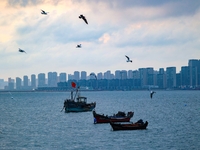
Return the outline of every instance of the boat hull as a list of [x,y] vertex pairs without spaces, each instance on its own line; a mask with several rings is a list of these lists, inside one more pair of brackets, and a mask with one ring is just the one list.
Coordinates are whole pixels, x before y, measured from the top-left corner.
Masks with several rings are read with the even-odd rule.
[[130,124],[131,123],[126,124],[116,123],[110,122],[111,128],[112,126],[113,131],[124,130],[139,130],[146,129],[147,125],[148,127],[148,123],[147,120],[144,124],[136,123],[138,122],[134,123]]
[[94,111],[93,112],[94,121],[95,125],[97,123],[103,123],[118,122],[129,122],[131,118],[132,118],[134,113],[133,112],[129,112],[127,116],[122,116],[124,117],[120,116],[106,116],[98,114]]
[[92,111],[95,107],[96,106],[91,106],[86,108],[76,107],[65,107],[65,112],[81,112]]
[[82,112],[91,111],[96,107],[96,103],[95,102],[93,103],[77,102],[73,101],[66,101],[64,106],[65,108],[65,112]]

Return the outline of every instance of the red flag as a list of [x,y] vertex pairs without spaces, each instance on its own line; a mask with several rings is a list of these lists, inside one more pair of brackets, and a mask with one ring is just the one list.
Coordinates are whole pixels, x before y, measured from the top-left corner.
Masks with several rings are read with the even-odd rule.
[[71,82],[71,85],[74,89],[76,87],[76,83],[75,82]]

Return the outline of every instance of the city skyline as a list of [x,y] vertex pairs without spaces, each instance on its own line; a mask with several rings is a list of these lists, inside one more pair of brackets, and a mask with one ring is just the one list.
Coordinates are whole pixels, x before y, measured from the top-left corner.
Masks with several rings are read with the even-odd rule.
[[[38,75],[32,74],[30,78],[26,75],[23,76],[23,78],[17,77],[14,79],[8,77],[8,82],[6,85],[2,78],[0,80],[0,89],[3,83],[4,89],[17,90],[28,90],[35,89],[43,87],[57,87],[62,88],[66,86],[66,82],[73,80],[82,82],[82,84],[86,85],[85,81],[89,79],[95,79],[100,81],[102,79],[111,80],[115,80],[113,84],[116,86],[115,89],[118,89],[119,85],[118,80],[122,79],[124,80],[131,79],[128,84],[128,90],[137,87],[141,87],[149,85],[154,86],[161,88],[182,87],[200,87],[200,59],[190,59],[187,66],[182,66],[181,71],[177,74],[176,67],[158,68],[160,69],[155,71],[153,67],[141,68],[136,69],[138,70],[116,70],[113,73],[109,70],[105,72],[100,72],[96,74],[94,73],[88,73],[85,71],[74,71],[74,74],[69,74],[62,72],[63,73],[52,72],[48,72],[46,77],[46,73],[39,73]],[[109,84],[105,82],[101,84]],[[108,88],[107,86],[103,88]],[[91,83],[86,83],[89,84]]]
[[[119,69],[114,71],[108,70],[107,70],[103,72],[96,72],[98,73],[93,72],[89,72],[82,70],[82,71],[73,71],[73,73],[62,72],[50,71],[45,73],[43,72],[36,74],[33,73],[33,74],[28,75],[26,74],[20,77],[19,76],[12,78],[12,77],[8,77],[6,80],[2,79],[5,81],[8,81],[9,79],[10,78],[13,80],[15,80],[17,78],[23,79],[25,76],[28,77],[29,81],[30,80],[32,75],[35,75],[36,77],[37,80],[38,78],[38,76],[42,74],[44,74],[46,81],[47,79],[46,83],[48,83],[48,74],[51,73],[56,73],[58,78],[59,78],[59,75],[64,73],[65,75],[66,73],[66,80],[74,79],[74,73],[76,74],[77,72],[79,73],[79,77],[81,80],[81,72],[86,72],[85,78],[88,79],[89,79],[91,75],[89,74],[93,73],[97,76],[100,73],[102,73],[102,77],[104,78],[104,74],[108,71],[111,73],[109,74],[115,74],[116,71],[133,71],[131,72],[136,71],[137,71],[142,68],[138,68],[134,70],[128,69],[130,70],[119,70]],[[175,67],[176,69],[176,73],[180,73],[180,71],[177,71],[177,68],[176,66],[169,66],[165,68],[162,67],[157,70],[154,69],[154,67],[142,67],[145,68],[153,68],[154,73],[156,70],[157,72],[161,69],[163,69],[164,72],[166,72],[166,68],[173,67]],[[181,66],[181,68],[185,66],[188,66],[189,62],[187,62],[187,65]],[[190,59],[187,61],[192,60],[200,60],[200,59]]]
[[[110,1],[102,0],[103,1],[96,0],[92,1],[88,0],[62,0],[56,1],[52,0],[36,1],[38,0],[16,1],[5,0],[0,2],[0,8],[2,12],[0,22],[0,51],[1,55],[0,64],[0,79],[6,80],[10,76],[11,78],[20,77],[26,74],[28,76],[42,72],[48,73],[50,71],[63,72],[67,72],[71,74],[76,70],[80,71],[84,70],[88,72],[103,72],[109,70],[113,72],[116,70],[135,70],[138,68],[152,67],[156,70],[170,66],[175,66],[179,72],[181,67],[187,65],[186,59],[200,59],[199,43],[200,35],[199,24],[200,12],[200,0],[195,0],[192,2],[188,0],[178,1],[180,0],[156,1],[143,0],[139,1],[128,0],[124,1],[114,0]],[[82,14],[87,18],[88,24],[77,17]],[[133,63],[127,63],[125,55],[129,56]],[[41,15],[41,9],[50,12],[46,15]],[[18,53],[19,47],[27,52],[25,53]],[[82,48],[76,48],[77,44],[82,44]]]

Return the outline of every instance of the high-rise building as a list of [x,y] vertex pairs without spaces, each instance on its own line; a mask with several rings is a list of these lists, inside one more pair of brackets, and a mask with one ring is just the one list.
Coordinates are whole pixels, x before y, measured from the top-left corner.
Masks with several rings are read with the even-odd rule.
[[145,68],[139,68],[140,77],[141,81],[141,86],[143,87],[147,85],[147,69]]
[[167,67],[166,70],[166,74],[167,88],[172,88],[176,87],[176,67]]
[[77,81],[81,80],[80,79],[80,75],[79,71],[74,71],[74,79]]
[[159,68],[159,74],[165,74],[164,68]]
[[127,79],[127,71],[126,70],[122,70],[120,73],[121,79],[124,79],[122,80]]
[[81,80],[86,80],[87,78],[87,72],[85,71],[81,71]]
[[147,85],[155,85],[154,78],[154,69],[151,67],[147,68],[146,67],[147,73]]
[[8,78],[8,90],[14,90],[14,79]]
[[21,90],[22,86],[22,82],[21,78],[17,77],[16,78],[16,90]]
[[121,74],[120,73],[121,71],[120,70],[116,70],[115,73],[115,79],[121,79]]
[[177,73],[176,76],[176,87],[181,88],[182,87],[181,84],[181,73]]
[[38,73],[38,87],[45,87],[46,86],[45,82],[46,78],[45,80],[45,74],[44,73],[40,73],[39,75]]
[[157,75],[156,74],[157,78],[156,79],[158,87],[161,88],[166,88],[166,75],[164,69],[165,68],[160,68]]
[[104,79],[106,79],[110,80],[111,78],[111,71],[109,70],[105,72],[104,75]]
[[28,76],[26,75],[24,76],[23,77],[23,85],[24,89],[28,88]]
[[74,80],[74,75],[70,74],[68,74],[68,82],[70,80]]
[[133,79],[140,79],[140,74],[138,70],[134,70],[133,73]]
[[110,79],[114,79],[115,78],[114,74],[111,73],[110,75]]
[[133,79],[133,71],[132,70],[128,70],[128,79]]
[[181,85],[184,86],[190,86],[190,76],[189,67],[187,66],[182,66],[181,69],[180,80],[181,78]]
[[51,87],[57,87],[57,72],[48,72],[48,86]]
[[101,72],[97,74],[97,78],[98,80],[103,79],[103,74]]
[[36,87],[36,76],[37,75],[33,74],[31,76],[31,86],[34,90]]
[[191,59],[191,61],[190,59],[188,63],[189,69],[190,83],[191,86],[196,86],[194,87],[199,86],[200,86],[200,60],[195,59]]
[[4,87],[4,79],[0,79],[0,89],[3,89]]
[[66,80],[67,74],[65,73],[60,73],[59,78],[59,82],[66,82]]

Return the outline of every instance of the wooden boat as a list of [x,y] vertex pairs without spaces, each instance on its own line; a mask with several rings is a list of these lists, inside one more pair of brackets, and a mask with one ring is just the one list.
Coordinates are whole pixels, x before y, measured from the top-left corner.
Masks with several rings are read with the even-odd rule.
[[106,114],[106,116],[103,114],[97,114],[95,110],[93,110],[94,123],[96,124],[97,123],[103,123],[118,122],[129,122],[132,117],[133,117],[134,113],[134,112],[131,111],[126,114],[125,113],[120,111],[116,114],[115,114],[112,116],[107,116]]
[[137,130],[146,129],[147,125],[148,127],[148,123],[146,120],[145,124],[142,119],[138,120],[138,121],[134,123],[128,122],[130,123],[118,123],[110,122],[111,128],[112,126],[113,131],[122,130]]
[[[96,102],[88,103],[87,102],[87,97],[81,96],[80,95],[79,86],[76,90],[76,91],[75,95],[73,95],[73,91],[71,91],[71,97],[70,99],[66,99],[64,102],[63,110],[64,108],[65,110],[65,112],[81,112],[92,111],[96,106]],[[76,97],[76,95],[77,95],[79,96]]]

